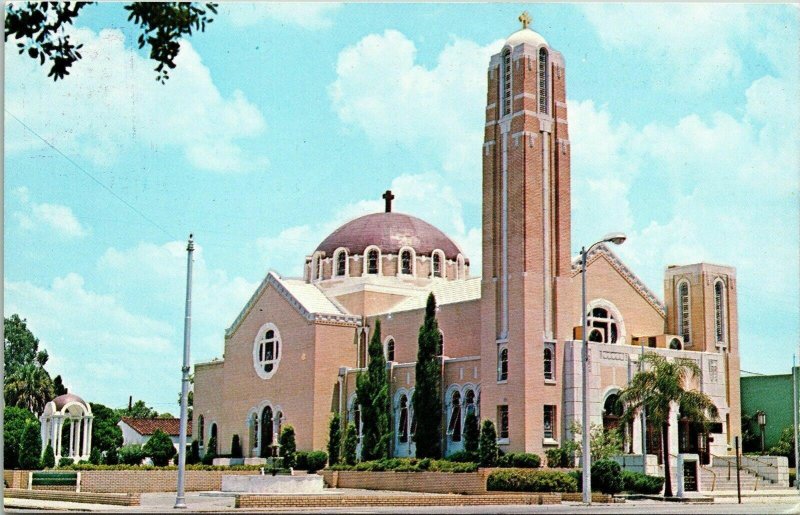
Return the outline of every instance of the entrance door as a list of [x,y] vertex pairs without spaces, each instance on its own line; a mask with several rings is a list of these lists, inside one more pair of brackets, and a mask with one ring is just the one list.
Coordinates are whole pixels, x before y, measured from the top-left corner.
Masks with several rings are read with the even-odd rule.
[[260,438],[260,456],[265,458],[271,456],[272,451],[273,435],[272,426],[273,428],[273,415],[271,407],[267,406],[262,412],[260,429],[261,433]]

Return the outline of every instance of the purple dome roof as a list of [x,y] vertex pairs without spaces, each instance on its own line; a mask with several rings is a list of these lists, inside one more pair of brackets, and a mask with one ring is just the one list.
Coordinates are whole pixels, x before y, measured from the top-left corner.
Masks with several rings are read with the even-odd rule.
[[[332,233],[317,247],[316,251],[323,251],[331,258],[336,249],[343,247],[351,254],[362,254],[369,245],[377,245],[384,254],[398,254],[402,247],[408,246],[414,249],[417,255],[429,255],[436,249],[442,250],[446,258],[455,260],[460,251],[458,245],[436,227],[414,216],[392,212],[382,212],[363,216],[342,225]],[[464,255],[465,263],[469,260]]]
[[70,403],[75,402],[79,403],[88,408],[88,403],[78,396],[73,394],[67,393],[68,394],[61,395],[53,399],[55,405],[57,410],[61,410],[65,406]]

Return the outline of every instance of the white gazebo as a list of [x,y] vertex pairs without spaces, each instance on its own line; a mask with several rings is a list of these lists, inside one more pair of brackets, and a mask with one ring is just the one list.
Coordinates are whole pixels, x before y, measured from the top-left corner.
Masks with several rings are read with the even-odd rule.
[[[43,449],[51,443],[57,464],[62,457],[69,457],[75,461],[88,460],[90,454],[92,442],[91,437],[93,418],[90,405],[78,396],[69,393],[57,397],[46,404],[43,412],[40,418]],[[65,453],[62,447],[62,435],[66,421],[69,421],[69,447]]]

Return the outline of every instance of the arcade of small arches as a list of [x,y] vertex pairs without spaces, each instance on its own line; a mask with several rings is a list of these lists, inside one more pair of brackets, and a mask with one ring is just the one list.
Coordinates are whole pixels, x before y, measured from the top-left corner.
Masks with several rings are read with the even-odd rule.
[[[275,452],[275,446],[278,442],[278,438],[285,423],[285,417],[281,407],[267,402],[262,402],[259,406],[251,408],[248,412],[243,433],[248,437],[246,442],[241,442],[245,457],[263,458],[273,456]],[[199,415],[197,421],[198,425],[197,434],[202,448],[207,435],[209,440],[214,437],[219,449],[219,437],[217,422],[211,422],[209,434],[205,435],[205,419],[203,415]]]
[[[326,256],[324,251],[318,251],[313,254],[309,264],[311,281],[316,282],[334,279],[335,280],[356,277],[394,276],[403,279],[448,279],[455,280],[466,279],[469,274],[469,267],[464,256],[459,253],[455,259],[447,259],[443,250],[435,249],[428,255],[418,254],[413,247],[403,246],[397,254],[383,253],[377,245],[369,245],[362,254],[351,254],[347,248],[341,247],[335,250],[332,256]],[[360,273],[353,273],[357,263]]]

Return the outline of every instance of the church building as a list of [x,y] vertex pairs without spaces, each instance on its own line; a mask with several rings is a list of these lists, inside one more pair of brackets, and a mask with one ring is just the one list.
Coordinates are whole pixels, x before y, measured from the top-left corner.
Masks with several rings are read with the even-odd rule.
[[[482,270],[471,270],[469,258],[450,237],[418,216],[392,211],[392,192],[385,192],[385,212],[369,214],[341,225],[305,257],[303,278],[289,278],[270,271],[225,333],[223,358],[195,364],[193,437],[204,444],[216,435],[219,454],[229,453],[233,435],[239,435],[246,457],[267,457],[283,423],[295,426],[298,450],[326,449],[331,414],[360,426],[359,407],[355,400],[356,377],[367,365],[367,341],[379,319],[389,374],[395,456],[413,456],[417,416],[442,416],[442,447],[448,455],[463,448],[464,419],[470,411],[496,424],[499,448],[506,452],[544,452],[574,437],[568,429],[582,414],[582,334],[581,261],[571,254],[570,153],[564,56],[529,26],[524,14],[522,29],[512,34],[488,64],[485,133],[482,155]],[[586,264],[586,307],[589,347],[589,412],[592,423],[614,428],[618,423],[617,394],[638,370],[643,351],[692,360],[703,370],[692,386],[710,396],[719,410],[719,420],[706,431],[689,423],[675,408],[669,428],[671,452],[695,452],[704,457],[728,454],[740,429],[740,407],[736,275],[733,267],[704,263],[665,266],[663,297],[650,290],[604,242],[591,247]],[[418,335],[430,291],[435,295],[442,342],[442,413],[415,414],[412,408]],[[634,424],[624,452],[658,454],[657,429]]]

